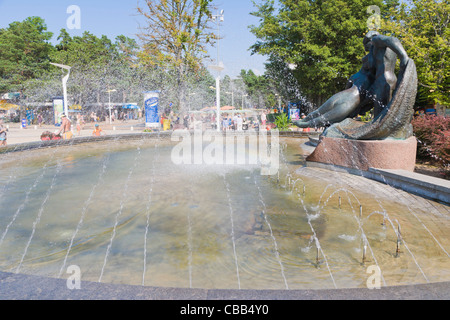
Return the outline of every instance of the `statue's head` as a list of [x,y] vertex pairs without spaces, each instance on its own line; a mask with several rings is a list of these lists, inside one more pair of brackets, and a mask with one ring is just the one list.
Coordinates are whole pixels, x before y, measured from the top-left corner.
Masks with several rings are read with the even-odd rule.
[[363,40],[363,43],[366,51],[369,51],[370,49],[372,39],[376,36],[380,35],[379,32],[375,31],[369,31],[365,36]]

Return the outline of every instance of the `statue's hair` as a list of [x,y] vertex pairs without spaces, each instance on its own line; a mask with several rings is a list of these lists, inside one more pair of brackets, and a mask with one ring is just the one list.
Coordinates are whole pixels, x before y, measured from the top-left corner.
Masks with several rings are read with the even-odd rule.
[[363,44],[365,44],[371,41],[373,37],[380,35],[380,33],[376,31],[369,31],[365,36],[363,42]]

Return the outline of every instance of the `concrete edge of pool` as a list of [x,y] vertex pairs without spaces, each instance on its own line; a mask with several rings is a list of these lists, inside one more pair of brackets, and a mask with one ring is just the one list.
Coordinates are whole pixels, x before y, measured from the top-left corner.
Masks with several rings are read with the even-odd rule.
[[[0,154],[7,153],[38,149],[53,147],[57,146],[72,145],[109,140],[117,140],[138,139],[143,137],[156,138],[171,138],[174,131],[163,131],[161,132],[147,132],[125,133],[121,133],[97,137],[91,136],[75,137],[69,140],[39,141],[29,141],[21,143],[9,144],[6,147],[0,148]],[[285,137],[308,138],[308,134],[301,132],[279,132],[279,137]],[[229,134],[238,136],[243,135],[247,133],[243,132],[233,132],[227,133],[221,132],[222,135]],[[209,132],[216,134],[215,130]],[[189,132],[193,134],[194,130]]]
[[0,272],[0,300],[7,300],[195,300],[333,300],[448,300],[450,296],[450,282],[446,282],[403,286],[387,287],[372,290],[363,288],[349,289],[301,290],[239,290],[171,288],[135,286],[88,282],[81,282],[80,289],[69,290],[67,286],[67,280],[19,274]]

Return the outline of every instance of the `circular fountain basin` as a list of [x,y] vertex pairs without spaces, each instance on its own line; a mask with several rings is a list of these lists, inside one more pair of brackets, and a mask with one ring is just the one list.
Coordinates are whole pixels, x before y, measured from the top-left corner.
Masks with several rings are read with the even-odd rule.
[[342,173],[305,167],[299,139],[282,137],[279,175],[263,176],[258,165],[235,165],[175,164],[171,155],[176,143],[149,134],[128,139],[116,139],[4,154],[0,158],[0,271],[65,279],[71,275],[71,265],[79,268],[82,281],[141,286],[213,289],[276,289],[287,290],[365,288],[371,285],[394,286],[450,281],[449,207],[438,203],[417,197],[371,180]]

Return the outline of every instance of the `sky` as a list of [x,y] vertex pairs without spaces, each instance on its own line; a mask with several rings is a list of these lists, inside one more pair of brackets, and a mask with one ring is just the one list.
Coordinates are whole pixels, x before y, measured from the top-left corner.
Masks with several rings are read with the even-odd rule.
[[[77,36],[87,31],[97,36],[105,35],[112,40],[117,36],[122,34],[129,37],[135,38],[139,30],[139,23],[143,18],[136,15],[136,7],[139,0],[0,0],[0,28],[7,28],[9,24],[15,21],[21,21],[31,16],[38,16],[44,19],[50,32],[54,33],[53,43],[55,43],[61,29],[65,28],[71,36]],[[217,0],[213,2],[220,10],[224,10],[224,20],[220,27],[221,38],[219,45],[219,60],[223,62],[225,68],[221,75],[228,75],[233,78],[237,77],[242,69],[252,70],[259,75],[264,74],[264,65],[266,58],[259,55],[251,55],[249,47],[256,42],[256,38],[250,33],[249,25],[258,24],[258,20],[249,13],[255,10],[252,0]],[[80,10],[80,29],[69,29],[67,24],[73,14],[72,10],[67,14],[68,7],[75,4]],[[210,48],[211,59],[217,59],[217,48]]]

